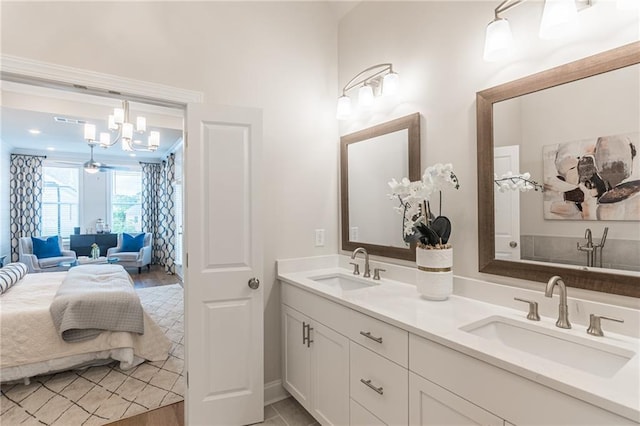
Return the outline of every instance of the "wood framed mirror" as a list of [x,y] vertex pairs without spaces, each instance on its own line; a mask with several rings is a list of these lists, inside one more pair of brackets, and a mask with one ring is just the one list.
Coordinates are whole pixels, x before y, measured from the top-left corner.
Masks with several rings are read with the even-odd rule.
[[369,254],[408,260],[415,260],[415,246],[409,246],[403,240],[403,225],[402,216],[393,208],[399,205],[398,201],[389,198],[390,189],[387,183],[393,178],[399,180],[406,176],[412,181],[420,179],[420,114],[416,113],[411,115],[397,119],[346,135],[341,137],[341,231],[342,249],[351,251],[358,247],[364,247]]
[[[579,288],[640,298],[640,273],[612,269],[610,272],[603,268],[577,265],[567,265],[526,260],[507,260],[496,257],[496,232],[495,191],[497,187],[494,181],[494,140],[497,132],[495,118],[497,103],[543,92],[550,88],[568,87],[567,83],[582,82],[625,70],[631,70],[637,81],[638,71],[632,67],[640,69],[640,42],[636,42],[482,91],[478,92],[476,97],[477,105],[478,217],[479,272],[543,282],[555,275],[561,276],[567,285]],[[595,226],[600,221],[580,221],[582,227]],[[633,96],[638,97],[638,89],[628,88]],[[632,221],[631,226],[635,225],[640,231],[640,222]],[[637,122],[640,118],[636,115],[635,133],[639,131]],[[533,176],[534,180],[542,181],[544,176]],[[583,235],[576,236],[576,241],[584,241]],[[538,215],[542,217],[543,208],[541,203]],[[526,193],[520,197],[526,197],[537,194]],[[639,155],[632,146],[631,151]],[[541,158],[541,153],[536,154]]]

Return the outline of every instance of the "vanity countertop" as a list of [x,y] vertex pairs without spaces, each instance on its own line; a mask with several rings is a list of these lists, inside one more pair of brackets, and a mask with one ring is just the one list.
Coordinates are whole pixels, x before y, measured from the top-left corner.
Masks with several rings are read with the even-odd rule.
[[464,326],[492,316],[498,316],[526,323],[526,306],[518,310],[453,294],[447,301],[431,301],[421,298],[414,285],[386,278],[375,281],[376,285],[348,291],[328,287],[310,278],[334,274],[351,275],[351,270],[336,265],[331,267],[327,262],[316,264],[310,261],[292,268],[286,263],[278,266],[278,279],[380,320],[488,363],[640,423],[640,339],[607,332],[603,338],[587,335],[583,326],[579,325],[565,331],[555,327],[556,318],[542,316],[535,326],[602,343],[637,354],[611,377],[603,377],[521,351],[509,348],[461,330]]

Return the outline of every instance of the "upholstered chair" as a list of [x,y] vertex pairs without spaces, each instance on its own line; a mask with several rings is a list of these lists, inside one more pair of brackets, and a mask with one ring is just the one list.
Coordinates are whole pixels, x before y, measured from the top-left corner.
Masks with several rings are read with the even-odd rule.
[[119,264],[126,268],[127,267],[137,267],[139,275],[143,266],[147,266],[147,269],[150,270],[152,246],[152,233],[145,233],[142,247],[137,251],[123,251],[123,234],[119,232],[117,240],[117,246],[107,249],[107,257],[110,258],[116,257],[118,260],[117,264]]
[[61,262],[72,262],[76,260],[76,255],[75,251],[65,250],[62,245],[62,238],[58,238],[61,256],[54,256],[39,259],[34,253],[32,239],[32,237],[21,237],[19,240],[18,250],[19,256],[19,262],[26,264],[29,270],[28,273],[54,271],[61,270],[65,270],[68,268],[60,268],[59,266]]

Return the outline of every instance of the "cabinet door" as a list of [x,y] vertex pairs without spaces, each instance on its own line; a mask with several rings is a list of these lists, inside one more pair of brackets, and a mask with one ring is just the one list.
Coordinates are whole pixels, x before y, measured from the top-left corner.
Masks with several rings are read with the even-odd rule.
[[409,425],[439,426],[444,425],[472,425],[503,426],[504,420],[435,384],[411,372],[409,372]]
[[309,324],[309,318],[289,307],[282,304],[283,368],[283,386],[301,405],[310,410],[311,370],[311,348],[305,343],[303,343],[303,323]]
[[310,345],[312,350],[311,355],[312,376],[311,380],[312,390],[312,414],[324,425],[349,425],[349,340],[344,336],[314,321],[310,335],[312,341]]

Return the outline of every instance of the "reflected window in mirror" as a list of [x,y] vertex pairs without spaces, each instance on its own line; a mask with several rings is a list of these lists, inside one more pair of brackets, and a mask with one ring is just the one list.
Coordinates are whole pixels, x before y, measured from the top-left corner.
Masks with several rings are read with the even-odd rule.
[[402,259],[415,260],[415,250],[403,241],[403,225],[402,216],[393,208],[398,206],[398,201],[389,197],[390,189],[387,183],[393,178],[399,176],[407,176],[412,180],[420,179],[420,117],[418,113],[378,125],[341,137],[341,206],[342,250],[353,250],[358,247],[365,247],[369,254]]

